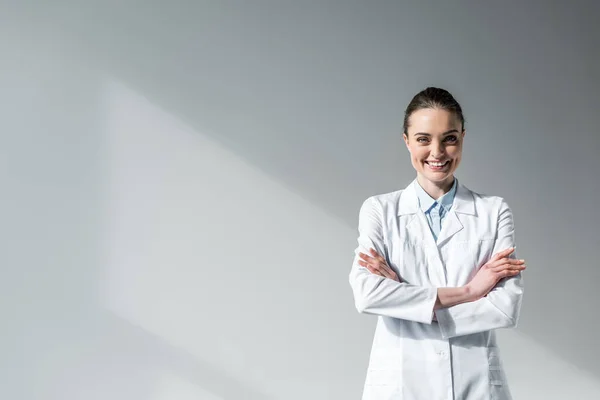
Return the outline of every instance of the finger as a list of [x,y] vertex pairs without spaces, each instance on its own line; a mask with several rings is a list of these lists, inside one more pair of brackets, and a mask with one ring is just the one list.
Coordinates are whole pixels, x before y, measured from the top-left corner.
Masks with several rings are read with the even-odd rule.
[[495,272],[500,272],[506,270],[516,270],[520,271],[525,269],[526,265],[525,264],[519,265],[517,265],[509,263],[505,263],[491,269]]
[[494,260],[498,260],[507,256],[514,252],[514,247],[510,247],[497,253],[492,257]]
[[524,265],[520,265],[518,266],[512,266],[506,270],[516,273],[518,273],[526,269],[526,266]]
[[363,259],[368,262],[374,262],[375,260],[370,256],[364,253],[360,252],[359,251],[359,256]]
[[495,270],[499,267],[500,267],[505,264],[504,263],[501,259],[497,260],[493,259],[489,261],[484,265],[487,269]]
[[387,266],[379,264],[379,270],[386,278],[393,279],[394,276],[391,270]]
[[498,280],[508,277],[516,276],[517,275],[522,271],[521,267],[520,267],[516,269],[505,269],[498,272],[494,272]]
[[380,276],[385,277],[385,276],[381,274],[381,272],[376,269],[372,268],[369,264],[369,266],[367,266],[367,268],[372,274]]
[[504,271],[524,271],[526,267],[522,265],[504,265],[499,267],[492,270],[492,272],[493,272],[497,274],[502,273],[504,273]]
[[384,274],[387,277],[391,279],[395,280],[397,276],[393,269],[386,264],[384,263],[385,264],[380,264],[380,269]]
[[367,265],[366,267],[372,274],[384,277],[385,278],[387,278],[382,272],[373,266],[371,265]]
[[526,260],[522,259],[500,258],[500,259],[493,260],[487,263],[488,268],[495,269],[501,267],[506,264],[516,265],[523,264]]
[[384,276],[383,275],[378,266],[366,262],[362,260],[360,260],[359,259],[358,264],[366,268],[371,272],[380,275]]
[[379,263],[380,262],[376,262],[369,265],[380,273],[379,274],[387,278],[393,279],[393,273],[389,267],[385,264]]
[[500,260],[504,258],[508,258],[510,254],[514,252],[514,247],[510,247],[497,253],[496,254],[493,258],[495,260]]
[[[368,256],[363,253],[358,253],[371,260],[369,261],[358,260],[359,265],[366,267],[370,271],[378,275],[383,276],[390,279],[395,279],[395,274],[383,259],[380,257],[377,259]],[[374,251],[373,249],[370,250]]]
[[375,258],[382,262],[385,262],[384,258],[374,249],[372,248],[370,248],[370,252],[373,256]]
[[519,270],[515,270],[509,269],[500,274],[504,277],[508,277],[518,275],[521,271]]

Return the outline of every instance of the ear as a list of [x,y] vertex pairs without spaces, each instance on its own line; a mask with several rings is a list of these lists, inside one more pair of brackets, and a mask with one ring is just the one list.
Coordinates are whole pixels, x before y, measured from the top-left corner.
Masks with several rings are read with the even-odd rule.
[[409,148],[409,141],[408,137],[406,133],[402,133],[403,139],[407,148],[408,150]]

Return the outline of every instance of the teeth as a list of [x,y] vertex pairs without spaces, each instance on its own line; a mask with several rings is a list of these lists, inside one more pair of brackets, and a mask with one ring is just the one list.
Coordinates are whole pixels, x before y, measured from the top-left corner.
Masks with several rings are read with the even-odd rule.
[[446,164],[448,162],[440,163],[435,163],[429,162],[427,163],[433,166],[440,167]]

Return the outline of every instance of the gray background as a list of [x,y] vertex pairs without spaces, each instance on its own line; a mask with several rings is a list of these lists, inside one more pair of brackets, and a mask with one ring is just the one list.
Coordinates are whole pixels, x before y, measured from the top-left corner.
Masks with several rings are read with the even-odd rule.
[[0,152],[2,241],[0,396],[9,399],[359,399],[376,319],[355,312],[347,278],[356,244],[358,208],[367,196],[403,188],[415,175],[401,139],[402,112],[412,95],[429,85],[450,89],[463,106],[467,121],[463,160],[456,176],[473,191],[504,196],[514,211],[519,256],[527,259],[526,294],[519,329],[498,332],[515,399],[588,399],[600,397],[597,333],[599,224],[598,125],[600,2],[440,1],[106,1],[0,2]]

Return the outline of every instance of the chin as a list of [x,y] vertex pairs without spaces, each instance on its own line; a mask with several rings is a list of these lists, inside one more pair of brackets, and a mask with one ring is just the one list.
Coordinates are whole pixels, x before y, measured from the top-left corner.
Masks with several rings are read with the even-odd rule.
[[443,182],[447,180],[452,177],[452,173],[446,173],[442,174],[437,174],[433,175],[429,174],[424,174],[424,177],[430,181],[435,182]]
[[422,176],[428,180],[434,182],[442,182],[446,180],[447,180],[453,176],[454,170],[450,170],[442,172],[436,172],[430,171],[424,168],[421,172]]

